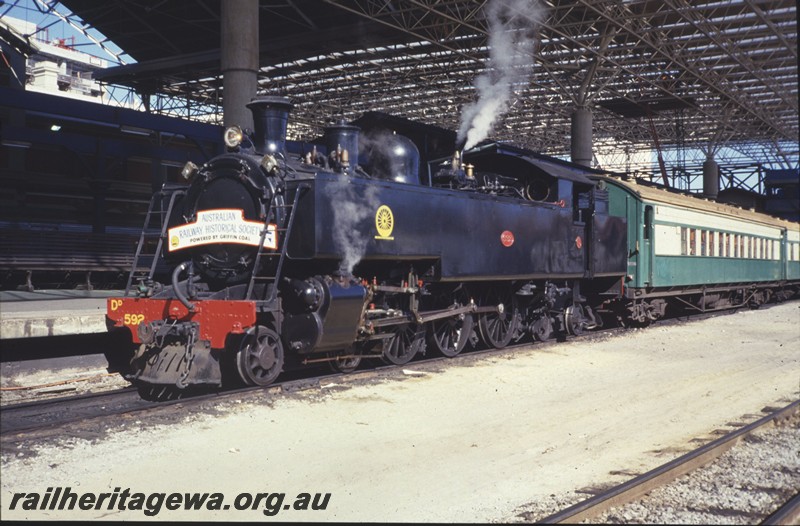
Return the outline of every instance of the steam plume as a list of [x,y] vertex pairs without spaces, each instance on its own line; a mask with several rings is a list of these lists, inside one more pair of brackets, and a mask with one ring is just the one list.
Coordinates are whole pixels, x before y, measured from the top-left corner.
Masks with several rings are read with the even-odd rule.
[[486,8],[486,13],[489,35],[488,45],[490,55],[486,71],[474,81],[478,97],[477,101],[463,107],[457,143],[466,142],[464,149],[471,148],[489,135],[496,121],[508,108],[515,85],[525,79],[532,63],[535,39],[544,11],[538,0],[490,0]]
[[337,182],[329,186],[326,193],[331,202],[336,204],[333,208],[333,217],[336,227],[333,232],[335,246],[343,256],[341,268],[352,274],[353,269],[365,254],[368,238],[363,232],[370,230],[362,224],[366,219],[372,216],[380,205],[377,186],[371,185],[366,186],[363,197],[356,192],[355,185],[351,184],[347,176],[341,175]]

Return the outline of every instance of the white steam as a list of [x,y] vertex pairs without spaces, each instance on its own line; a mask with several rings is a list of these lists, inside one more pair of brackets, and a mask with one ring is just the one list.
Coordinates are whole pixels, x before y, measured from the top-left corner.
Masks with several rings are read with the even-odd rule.
[[374,185],[366,185],[363,196],[356,191],[356,185],[352,184],[347,176],[340,175],[339,180],[327,188],[326,193],[328,198],[333,205],[333,219],[335,227],[333,231],[333,239],[335,246],[343,256],[341,268],[352,274],[353,269],[365,254],[369,237],[364,233],[370,231],[363,223],[367,218],[371,218],[379,207],[378,188]]
[[489,35],[488,43],[490,55],[486,71],[474,81],[478,97],[477,101],[463,107],[457,143],[461,143],[466,139],[465,149],[471,148],[487,137],[492,130],[497,119],[508,109],[515,85],[525,80],[533,62],[533,54],[537,31],[545,10],[537,0],[490,0],[486,8],[486,13]]

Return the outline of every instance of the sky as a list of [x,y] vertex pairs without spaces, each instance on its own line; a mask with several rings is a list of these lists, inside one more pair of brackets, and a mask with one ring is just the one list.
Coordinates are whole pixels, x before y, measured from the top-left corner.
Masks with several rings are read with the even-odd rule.
[[74,26],[82,28],[86,25],[80,18],[73,14],[61,3],[50,0],[0,0],[0,18],[7,16],[34,23],[41,29],[34,37],[40,40],[51,41],[55,39],[66,39],[79,51],[92,55],[120,64],[128,64],[136,62],[112,42],[108,41],[105,36],[92,28],[86,28],[85,34]]

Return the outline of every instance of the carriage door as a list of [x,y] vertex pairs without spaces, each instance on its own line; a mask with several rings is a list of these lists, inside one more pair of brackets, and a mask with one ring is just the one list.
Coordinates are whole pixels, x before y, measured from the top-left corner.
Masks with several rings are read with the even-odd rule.
[[641,239],[642,241],[639,253],[638,262],[640,275],[646,280],[643,285],[653,287],[654,247],[654,209],[652,205],[645,205],[643,213],[643,217]]
[[789,267],[791,246],[788,242],[788,232],[786,228],[782,228],[781,230],[780,245],[781,271],[780,280],[786,280],[789,276]]

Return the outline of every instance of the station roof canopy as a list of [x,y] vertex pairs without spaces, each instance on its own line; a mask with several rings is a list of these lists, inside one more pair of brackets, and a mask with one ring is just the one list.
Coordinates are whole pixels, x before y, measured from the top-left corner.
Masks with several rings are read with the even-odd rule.
[[[514,79],[508,110],[497,121],[490,137],[554,155],[569,154],[571,114],[577,106],[592,109],[595,150],[624,155],[651,148],[657,139],[665,149],[691,148],[713,153],[725,147],[761,160],[796,167],[798,152],[798,55],[796,2],[785,0],[501,0],[518,10],[541,9],[541,23],[521,74]],[[288,95],[296,105],[292,115],[294,138],[313,137],[331,118],[353,120],[369,111],[378,111],[457,131],[463,107],[476,99],[475,78],[490,66],[488,5],[487,1],[427,0],[260,0],[260,56],[259,93]],[[63,5],[122,48],[137,63],[110,68],[99,75],[105,82],[128,86],[141,94],[160,95],[166,102],[150,110],[185,107],[189,119],[217,112],[223,94],[220,73],[220,1],[106,0],[60,0]]]

